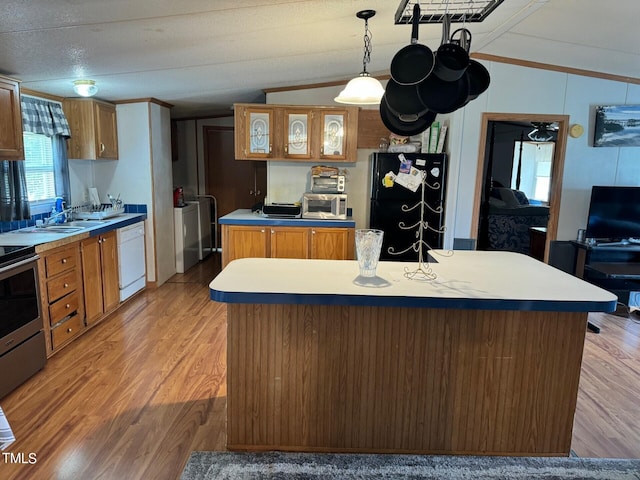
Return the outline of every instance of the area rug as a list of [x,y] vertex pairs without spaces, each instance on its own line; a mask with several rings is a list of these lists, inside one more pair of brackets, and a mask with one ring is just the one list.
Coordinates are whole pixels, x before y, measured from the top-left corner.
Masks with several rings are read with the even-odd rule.
[[200,452],[191,454],[180,480],[259,480],[263,479],[302,480],[316,480],[321,479],[338,480],[407,479],[469,480],[473,479],[506,480],[544,479],[549,480],[640,480],[640,460],[575,458],[491,457],[459,456],[384,455],[356,454],[317,454],[272,452],[260,453]]

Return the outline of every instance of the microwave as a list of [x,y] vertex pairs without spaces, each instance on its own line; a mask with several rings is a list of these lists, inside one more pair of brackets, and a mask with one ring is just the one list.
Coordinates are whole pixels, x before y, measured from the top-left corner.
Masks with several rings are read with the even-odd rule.
[[304,193],[302,200],[302,218],[323,219],[347,219],[347,194],[327,193]]
[[345,175],[311,175],[311,193],[343,193],[345,189]]

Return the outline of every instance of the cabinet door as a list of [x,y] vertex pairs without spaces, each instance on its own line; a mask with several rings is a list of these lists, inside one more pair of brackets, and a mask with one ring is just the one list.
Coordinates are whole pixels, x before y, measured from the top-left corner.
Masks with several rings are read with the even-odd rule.
[[298,227],[270,227],[270,233],[271,237],[270,242],[270,256],[273,258],[297,258],[304,259],[309,258],[309,237],[310,229]]
[[95,102],[95,109],[96,135],[96,151],[99,159],[118,159],[117,125],[116,118],[116,107],[112,105]]
[[82,271],[82,277],[84,289],[84,297],[86,321],[86,325],[91,325],[101,317],[103,313],[103,286],[101,270],[101,257],[99,237],[92,237],[81,241]]
[[104,312],[109,312],[118,306],[120,297],[119,286],[118,256],[117,253],[117,235],[115,230],[100,236],[101,262],[103,305]]
[[286,133],[284,149],[284,157],[288,159],[310,159],[311,155],[310,142],[311,110],[291,109],[284,109],[284,122],[286,129]]
[[321,121],[320,121],[322,136],[322,145],[320,154],[320,158],[334,160],[342,160],[346,159],[346,124],[347,111],[341,111],[331,110],[321,112]]
[[223,267],[233,260],[241,258],[266,258],[269,256],[267,227],[263,226],[247,226],[223,225],[223,237],[222,241],[223,257]]
[[322,259],[345,260],[353,258],[354,242],[354,230],[349,228],[326,228],[313,228],[311,232],[311,253],[310,258],[317,259]]
[[20,160],[24,159],[24,155],[22,131],[22,122],[20,102],[19,86],[18,82],[8,79],[0,78],[0,160]]
[[268,159],[272,157],[273,149],[274,109],[269,107],[249,107],[241,105],[235,105],[236,152],[236,159]]

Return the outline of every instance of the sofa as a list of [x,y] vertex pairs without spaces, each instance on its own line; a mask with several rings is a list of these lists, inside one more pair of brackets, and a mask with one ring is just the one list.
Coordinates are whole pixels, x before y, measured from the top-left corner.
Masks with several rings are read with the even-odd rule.
[[488,250],[506,250],[526,254],[530,254],[530,227],[545,227],[549,219],[549,207],[544,205],[532,205],[522,191],[501,187],[493,189],[489,199],[488,218]]

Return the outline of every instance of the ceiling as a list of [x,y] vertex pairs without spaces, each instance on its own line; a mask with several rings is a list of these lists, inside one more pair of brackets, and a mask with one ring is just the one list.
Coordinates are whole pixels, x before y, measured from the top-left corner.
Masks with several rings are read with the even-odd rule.
[[[261,102],[264,98],[263,89],[347,80],[362,70],[364,22],[355,16],[358,10],[373,9],[378,12],[369,22],[373,49],[367,70],[375,75],[387,74],[393,54],[410,42],[410,25],[394,25],[394,16],[400,0],[4,0],[0,28],[0,73],[19,79],[26,88],[64,97],[73,97],[72,80],[87,78],[95,80],[99,88],[97,98],[112,101],[153,97],[173,105],[172,117],[206,116],[228,111],[233,102]],[[640,6],[637,0],[506,0],[482,22],[467,24],[473,36],[471,51],[631,77],[640,79],[640,44],[637,40],[636,24]],[[430,24],[420,26],[419,41],[435,50],[440,42],[441,26]],[[424,5],[436,0],[421,0]]]

